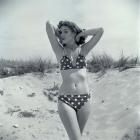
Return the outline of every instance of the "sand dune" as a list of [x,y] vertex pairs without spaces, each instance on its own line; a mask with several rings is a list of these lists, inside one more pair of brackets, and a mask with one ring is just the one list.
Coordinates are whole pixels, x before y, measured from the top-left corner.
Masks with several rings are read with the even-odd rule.
[[[0,140],[64,140],[68,140],[68,137],[64,128],[58,115],[57,108],[57,101],[58,89],[53,87],[59,87],[62,81],[60,73],[55,72],[53,73],[46,73],[43,77],[38,74],[28,74],[21,76],[16,76],[0,79]],[[92,111],[86,126],[84,133],[85,140],[125,140],[126,134],[128,134],[130,139],[133,135],[133,134],[137,135],[140,130],[137,126],[140,125],[140,68],[133,68],[120,72],[117,70],[109,70],[106,74],[102,75],[99,73],[95,74],[91,73],[88,73],[88,80],[90,87],[90,92],[92,95]],[[133,129],[137,127],[135,130],[135,133]]]

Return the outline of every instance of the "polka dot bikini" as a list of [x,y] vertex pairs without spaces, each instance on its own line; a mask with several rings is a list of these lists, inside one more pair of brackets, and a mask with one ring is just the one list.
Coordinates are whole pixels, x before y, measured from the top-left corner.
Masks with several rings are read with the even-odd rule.
[[84,67],[86,67],[85,57],[83,55],[79,54],[76,60],[76,63],[75,67],[72,63],[71,59],[66,55],[64,55],[60,61],[60,68],[61,70],[76,69],[80,69]]
[[78,109],[80,109],[84,104],[86,102],[90,99],[90,94],[82,94],[78,95],[59,95],[58,99],[72,107],[77,113]]
[[[88,101],[90,97],[90,94],[81,94],[79,95],[60,95],[59,94],[58,99],[72,107],[76,112],[84,105],[84,103]],[[76,69],[83,69],[81,68],[86,67],[86,64],[85,57],[79,53],[78,57],[76,59],[76,64],[75,66],[73,65],[71,60],[67,55],[63,55],[62,59],[60,61],[60,68],[61,70]]]

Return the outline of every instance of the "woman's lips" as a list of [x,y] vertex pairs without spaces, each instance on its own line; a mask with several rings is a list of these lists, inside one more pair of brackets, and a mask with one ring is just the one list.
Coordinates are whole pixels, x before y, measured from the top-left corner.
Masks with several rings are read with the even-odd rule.
[[60,42],[64,47],[66,45],[64,37],[63,39],[61,38]]
[[66,39],[62,38],[62,42],[63,41]]
[[65,40],[66,39],[61,39],[61,42],[64,42]]

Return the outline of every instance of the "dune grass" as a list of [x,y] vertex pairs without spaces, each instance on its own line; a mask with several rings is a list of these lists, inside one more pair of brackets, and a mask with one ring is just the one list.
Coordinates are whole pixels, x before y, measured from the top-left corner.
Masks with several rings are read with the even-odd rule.
[[123,54],[123,52],[118,60],[115,60],[111,57],[106,54],[105,54],[98,56],[92,55],[92,58],[87,62],[88,64],[88,68],[89,72],[94,72],[92,73],[101,72],[99,71],[104,72],[109,69],[118,69],[120,71],[127,70],[125,69],[133,68],[139,65],[140,65],[139,59],[138,56],[134,57],[125,57]]
[[[46,73],[44,72],[51,73],[52,73],[54,68],[55,69],[58,68],[58,64],[52,63],[52,61],[50,60],[44,60],[41,58],[35,58],[37,59],[32,59],[27,61],[19,60],[12,60],[0,59],[0,78],[2,78],[10,76],[19,75],[27,73],[35,72],[39,72],[42,74]],[[138,65],[140,65],[140,62],[138,56],[134,57],[124,57],[123,52],[118,60],[115,60],[111,57],[106,54],[98,55],[99,56],[92,55],[92,57],[91,59],[87,61],[87,67],[88,71],[93,73],[100,72],[106,72],[106,70],[111,69],[117,69],[120,71],[135,67]]]
[[[37,59],[26,60],[28,61],[18,60],[12,60],[0,59],[0,76],[1,78],[10,76],[19,75],[27,73],[35,72],[39,72],[43,74],[45,73],[45,70],[51,70],[52,68],[56,67],[55,64],[52,63],[51,60],[44,60],[41,58],[35,58]],[[51,71],[47,71],[49,72]]]

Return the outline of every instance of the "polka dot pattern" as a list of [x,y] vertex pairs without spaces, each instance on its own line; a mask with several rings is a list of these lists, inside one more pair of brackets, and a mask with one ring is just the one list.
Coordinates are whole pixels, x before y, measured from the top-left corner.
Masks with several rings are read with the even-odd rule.
[[75,66],[73,65],[71,60],[68,56],[64,55],[60,61],[60,68],[61,70],[74,69],[80,69],[87,66],[86,65],[85,57],[82,55],[80,53],[76,59],[76,65]]
[[59,94],[58,99],[62,101],[70,106],[75,109],[76,113],[78,110],[79,109],[85,104],[83,103],[87,102],[90,98],[90,94],[81,94],[79,95],[60,95]]

